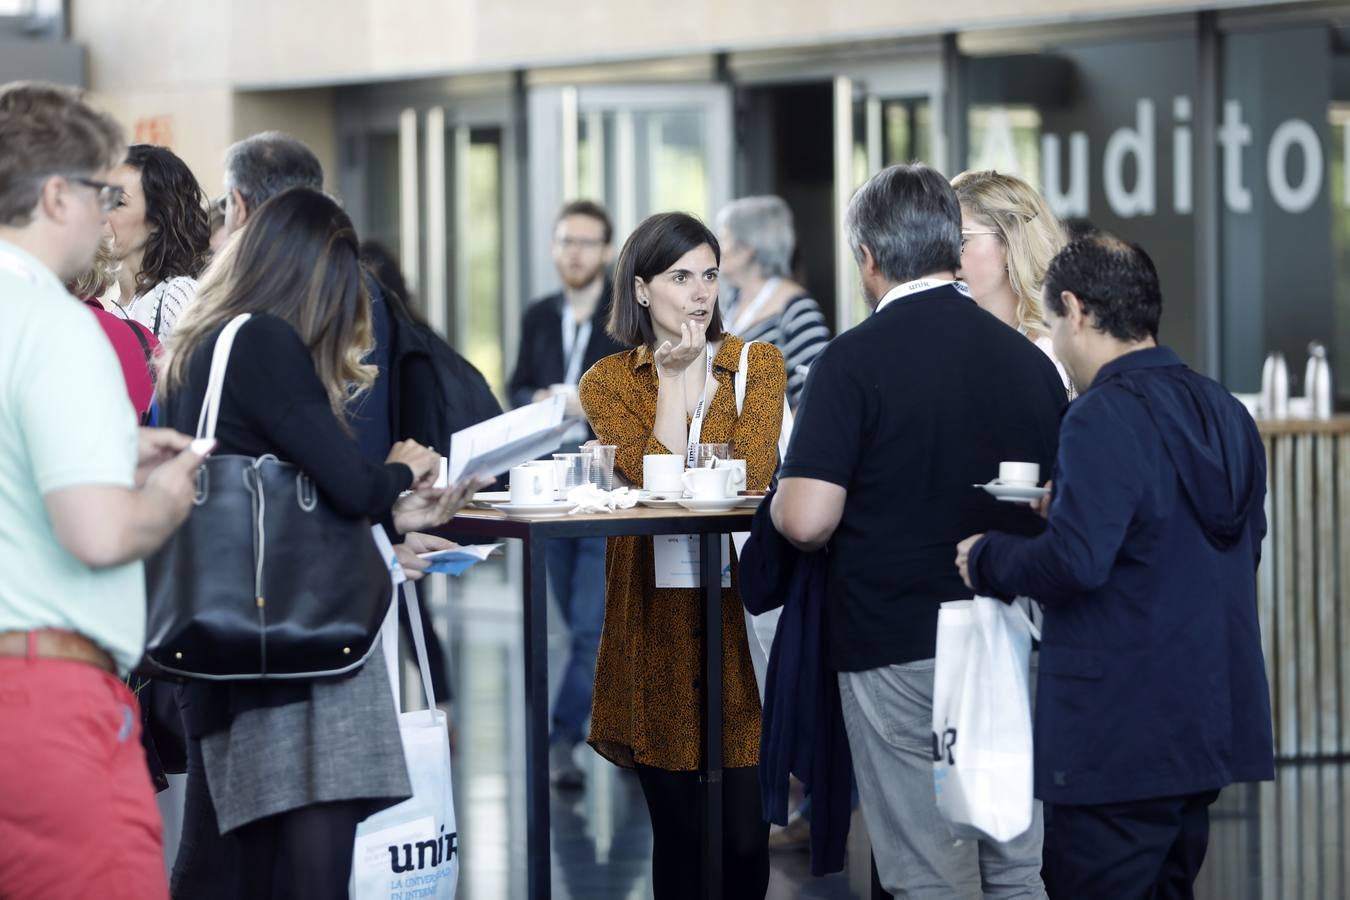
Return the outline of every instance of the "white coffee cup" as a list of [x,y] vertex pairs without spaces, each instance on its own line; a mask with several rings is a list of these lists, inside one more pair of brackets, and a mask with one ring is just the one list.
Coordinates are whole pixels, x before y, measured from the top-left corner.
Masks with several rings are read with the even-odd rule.
[[554,501],[555,481],[555,468],[551,460],[545,465],[528,464],[514,467],[510,470],[510,481],[509,488],[510,502],[515,505],[538,504]]
[[736,489],[733,485],[737,472],[733,467],[705,467],[685,470],[681,481],[694,499],[722,499],[732,496]]
[[674,454],[654,454],[643,456],[643,488],[650,493],[680,493],[682,489],[681,476],[684,470],[684,458]]
[[1028,486],[1037,486],[1039,482],[1039,463],[1006,461],[999,464],[999,481],[1005,485]]
[[732,481],[732,493],[738,492],[747,488],[747,478],[746,459],[732,459],[728,460],[719,460],[716,467],[730,469],[734,473]]

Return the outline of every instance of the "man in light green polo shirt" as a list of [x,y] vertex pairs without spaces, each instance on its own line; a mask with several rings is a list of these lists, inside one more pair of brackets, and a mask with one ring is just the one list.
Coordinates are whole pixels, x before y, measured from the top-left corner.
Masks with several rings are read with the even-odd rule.
[[137,429],[114,353],[93,315],[62,287],[89,266],[118,189],[102,180],[125,152],[120,127],[85,104],[77,92],[49,85],[25,83],[0,86],[0,382],[0,761],[0,892],[7,898],[48,897],[58,881],[60,896],[167,898],[158,816],[139,738],[139,711],[121,678],[141,658],[146,604],[140,560],[159,546],[187,515],[201,458],[188,448],[189,438],[164,429]]

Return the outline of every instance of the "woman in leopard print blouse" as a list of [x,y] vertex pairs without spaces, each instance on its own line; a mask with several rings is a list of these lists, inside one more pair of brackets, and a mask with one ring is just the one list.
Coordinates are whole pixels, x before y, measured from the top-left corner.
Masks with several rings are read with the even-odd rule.
[[[774,471],[786,380],[782,354],[769,343],[756,343],[750,349],[746,395],[741,415],[736,414],[733,383],[743,342],[724,332],[717,307],[719,243],[703,223],[688,215],[672,213],[647,218],[625,243],[618,262],[609,332],[634,349],[599,360],[580,381],[580,401],[600,442],[617,446],[615,469],[631,483],[641,484],[644,454],[686,454],[691,416],[704,394],[710,353],[715,388],[703,420],[700,442],[729,442],[733,457],[746,459],[748,489],[765,490]],[[699,896],[700,794],[697,777],[700,744],[700,590],[655,587],[652,537],[613,537],[608,542],[606,611],[597,664],[590,745],[619,766],[636,767],[654,828],[653,880],[656,898]],[[723,590],[724,728],[724,897],[761,898],[768,884],[767,825],[762,821],[757,771],[760,733],[760,705],[748,644],[734,560],[731,587]]]

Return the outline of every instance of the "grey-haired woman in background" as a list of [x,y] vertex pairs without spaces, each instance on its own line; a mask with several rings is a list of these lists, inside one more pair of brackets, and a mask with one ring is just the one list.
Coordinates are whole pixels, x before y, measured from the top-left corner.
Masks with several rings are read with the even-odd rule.
[[796,243],[792,214],[786,203],[776,195],[741,198],[726,205],[717,215],[715,225],[722,248],[721,278],[736,287],[739,299],[726,313],[727,330],[748,341],[767,341],[783,352],[788,376],[787,399],[795,410],[809,367],[832,337],[821,309],[803,286],[791,279],[791,262]]

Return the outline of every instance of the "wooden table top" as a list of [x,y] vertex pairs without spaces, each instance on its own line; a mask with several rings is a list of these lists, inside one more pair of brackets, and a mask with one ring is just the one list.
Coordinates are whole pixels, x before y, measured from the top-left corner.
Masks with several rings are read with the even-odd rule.
[[1270,436],[1312,434],[1350,434],[1350,415],[1337,415],[1327,419],[1257,419],[1258,429],[1263,436]]
[[639,506],[605,513],[519,515],[508,515],[495,508],[489,509],[471,506],[459,511],[454,518],[535,522],[560,521],[582,522],[591,521],[691,519],[710,517],[730,517],[751,518],[756,510],[752,508],[736,508],[724,511],[694,511],[681,508],[664,509]]

